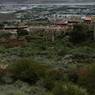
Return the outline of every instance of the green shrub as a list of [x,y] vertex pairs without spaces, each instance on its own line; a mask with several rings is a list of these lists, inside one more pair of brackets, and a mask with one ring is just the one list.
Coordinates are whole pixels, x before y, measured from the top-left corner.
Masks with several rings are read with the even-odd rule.
[[17,31],[17,35],[20,36],[24,36],[29,34],[27,30],[22,29],[18,29]]
[[79,84],[84,87],[87,88],[88,92],[92,93],[91,94],[91,95],[95,95],[95,64],[91,64],[87,66],[85,66],[82,68],[81,68],[79,76]]
[[13,33],[7,32],[2,32],[4,31],[0,32],[0,38],[4,37],[4,38],[8,39],[12,34]]
[[41,84],[45,89],[50,91],[54,88],[55,84],[55,81],[51,79],[44,79],[43,82],[43,84]]
[[50,78],[48,79],[55,80],[63,80],[64,78],[64,69],[54,68],[56,69],[52,68],[49,70],[48,69],[47,75],[47,79]]
[[70,41],[76,44],[79,43],[83,42],[84,41],[88,40],[88,32],[89,30],[87,25],[80,24],[78,25],[74,25],[74,27],[72,31],[70,33]]
[[58,83],[57,83],[55,87],[54,86],[52,93],[53,91],[54,95],[88,95],[85,89],[83,89],[77,86],[70,83],[64,83],[66,84]]
[[52,94],[48,92],[47,93],[45,89],[37,86],[31,86],[24,82],[17,80],[19,81],[17,81],[13,84],[0,85],[0,94],[3,95],[52,95]]
[[49,69],[48,65],[43,64],[34,62],[29,59],[22,59],[18,61],[10,65],[9,64],[9,69],[10,73],[12,73],[13,78],[22,80],[30,83],[34,83],[38,80],[43,77],[45,77],[48,67]]
[[38,79],[37,75],[35,73],[32,68],[30,64],[32,64],[30,62],[26,61],[20,61],[22,62],[15,63],[11,65],[12,67],[10,69],[11,73],[12,71],[13,77],[14,78],[19,79],[25,81],[35,83]]

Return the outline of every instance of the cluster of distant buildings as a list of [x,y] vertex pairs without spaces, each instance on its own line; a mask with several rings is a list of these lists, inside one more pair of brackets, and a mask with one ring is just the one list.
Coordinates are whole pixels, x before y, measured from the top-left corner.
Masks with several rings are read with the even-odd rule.
[[95,16],[93,14],[93,16],[79,15],[54,15],[54,17],[49,19],[51,20],[49,21],[58,22],[56,21],[61,21],[65,23],[69,21],[73,21],[82,22],[90,22],[88,23],[93,22],[95,21]]
[[[43,28],[47,29],[47,28],[44,27],[50,26],[48,28],[49,30],[49,28],[54,27],[54,29],[58,29],[61,30],[59,29],[63,30],[61,29],[66,30],[69,28],[73,28],[73,25],[81,23],[84,23],[90,25],[95,24],[95,16],[91,16],[79,15],[53,15],[53,16],[48,18],[49,22],[50,22],[49,25],[40,27],[38,27],[42,25],[40,25],[35,28],[40,28],[41,30],[41,28],[45,29]],[[9,23],[8,25],[6,23],[4,28],[3,26],[3,31],[11,31],[11,29],[14,33],[17,29],[15,28],[22,26],[20,27],[24,27],[22,28],[26,27],[25,25],[23,25],[28,23],[28,20],[26,23],[26,20],[22,22],[21,23],[18,19],[17,21],[13,21],[16,22],[16,25],[12,26],[13,24],[9,26],[8,27]],[[32,28],[33,28],[32,24],[31,26],[29,26],[27,25],[27,29],[28,27],[29,29],[32,25]],[[2,28],[0,28],[0,31],[2,31]],[[32,21],[29,20],[29,22],[32,22]]]
[[66,15],[68,16],[63,16],[63,18],[61,17],[55,17],[53,21],[52,20],[52,24],[56,26],[56,27],[60,27],[64,28],[73,27],[73,25],[83,23],[89,25],[95,24],[95,16],[86,16],[72,15]]

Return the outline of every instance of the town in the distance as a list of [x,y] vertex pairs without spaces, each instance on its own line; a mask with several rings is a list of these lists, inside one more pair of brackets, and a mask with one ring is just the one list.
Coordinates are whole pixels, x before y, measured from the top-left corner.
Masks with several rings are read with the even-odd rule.
[[80,4],[76,5],[68,5],[70,4],[66,5],[65,4],[63,5],[42,5],[44,4],[40,5],[39,4],[37,5],[33,5],[29,4],[25,5],[26,4],[18,5],[20,4],[16,5],[0,5],[0,24],[1,26],[0,31],[2,31],[2,27],[3,25],[5,29],[5,31],[11,31],[11,29],[13,33],[13,29],[15,32],[17,27],[21,27],[22,29],[22,26],[25,30],[26,26],[28,30],[31,30],[31,28],[44,29],[51,29],[51,28],[59,30],[57,29],[64,29],[64,31],[69,30],[67,29],[73,27],[74,24],[83,23],[89,24],[89,26],[93,26],[95,21],[95,5],[78,5]]

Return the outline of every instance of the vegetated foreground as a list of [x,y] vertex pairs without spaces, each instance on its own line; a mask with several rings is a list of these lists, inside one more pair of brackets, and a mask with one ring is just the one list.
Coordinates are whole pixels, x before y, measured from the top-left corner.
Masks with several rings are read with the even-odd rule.
[[95,50],[94,35],[93,37],[94,31],[90,31],[87,26],[83,25],[75,25],[72,31],[66,33],[65,34],[63,30],[58,33],[52,32],[50,35],[42,34],[42,30],[38,32],[34,32],[34,34],[29,34],[28,31],[23,30],[19,30],[18,29],[17,34],[14,38],[11,33],[5,32],[1,32],[0,35],[0,95],[95,95]]

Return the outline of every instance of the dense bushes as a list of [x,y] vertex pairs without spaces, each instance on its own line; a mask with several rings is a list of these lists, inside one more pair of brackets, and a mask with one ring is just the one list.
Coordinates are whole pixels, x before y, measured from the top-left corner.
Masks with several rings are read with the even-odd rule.
[[13,64],[9,65],[9,68],[8,68],[10,72],[11,73],[13,78],[23,80],[21,81],[25,81],[33,84],[36,82],[38,81],[36,80],[39,80],[41,78],[45,77],[46,72],[49,67],[48,65],[37,63],[30,61],[32,60],[25,59],[21,59],[23,60],[20,60],[16,62]]
[[[79,24],[79,25],[74,25],[74,27],[73,30],[70,32],[70,41],[76,44],[89,40],[89,38],[92,38],[90,37],[88,38],[89,35],[89,30],[87,25]],[[92,36],[91,34],[90,36]],[[91,40],[91,39],[90,40]]]
[[91,64],[87,66],[85,66],[82,68],[80,68],[79,79],[79,84],[84,87],[88,89],[88,93],[89,92],[92,94],[90,95],[95,95],[95,64]]
[[53,91],[54,95],[88,95],[88,94],[85,89],[83,89],[77,86],[70,83],[65,84],[67,83],[64,84],[60,83],[62,84],[58,83],[57,84],[53,89]]
[[13,33],[7,32],[2,31],[1,33],[0,31],[0,40],[2,38],[9,39],[12,34]]
[[53,69],[53,67],[50,71],[49,69],[47,73],[47,78],[50,78],[52,80],[64,80],[64,69],[60,69],[59,67],[59,69],[57,68]]
[[47,64],[39,63],[35,62],[30,59],[20,59],[22,60],[17,60],[19,61],[12,63],[14,64],[9,64],[8,69],[11,74],[13,78],[19,79],[23,81],[25,81],[31,83],[31,82],[34,83],[41,79],[45,80],[44,81],[48,80],[52,80],[56,81],[57,80],[62,80],[60,81],[64,80],[64,69],[60,69],[59,67],[59,69],[50,67],[51,66]]
[[88,95],[85,89],[83,89],[75,85],[69,83],[67,84],[61,83],[63,84],[57,83],[56,84],[56,85],[53,89],[52,91],[48,91],[44,88],[40,86],[41,87],[34,85],[32,85],[32,86],[24,82],[18,80],[17,82],[16,80],[16,82],[12,84],[0,85],[0,94],[3,95]]
[[50,95],[46,92],[45,91],[45,90],[46,89],[35,86],[31,86],[28,84],[21,81],[16,81],[16,82],[12,84],[0,85],[0,94],[3,95]]
[[[15,65],[14,63],[14,65],[11,69],[10,71],[13,73],[13,78],[19,79],[25,81],[29,82],[30,83],[35,83],[38,79],[37,75],[32,71],[31,66],[28,65],[28,63],[19,63]],[[31,72],[31,73],[30,74],[30,72]]]
[[22,29],[18,29],[17,31],[17,35],[20,36],[24,36],[29,34],[27,30]]
[[[88,95],[87,90],[90,94],[90,95],[95,94],[95,82],[94,84],[95,76],[95,65],[91,65],[93,64],[91,63],[95,61],[95,52],[94,47],[95,49],[95,42],[92,46],[89,42],[90,41],[84,42],[89,39],[88,38],[89,33],[88,28],[86,31],[86,25],[85,27],[81,25],[76,25],[73,30],[70,34],[62,35],[60,37],[56,37],[54,42],[51,42],[47,39],[46,41],[46,33],[45,36],[41,34],[40,36],[44,37],[42,38],[34,39],[33,40],[31,35],[28,35],[28,31],[24,30],[18,30],[18,36],[22,37],[22,36],[26,37],[27,41],[28,41],[27,44],[21,47],[8,48],[4,47],[5,46],[0,47],[0,65],[3,64],[8,64],[8,67],[3,70],[3,72],[1,68],[0,77],[0,94],[5,95]],[[2,34],[1,37],[9,37],[8,34]],[[37,36],[36,32],[34,36]],[[21,80],[18,83],[17,80]],[[86,65],[91,64],[88,66]],[[86,87],[87,91],[85,90]],[[74,83],[69,83],[72,82]]]
[[[65,75],[64,73],[64,69],[58,69],[57,67],[57,69],[46,64],[37,63],[33,61],[32,61],[29,59],[24,59],[20,60],[17,60],[19,61],[12,63],[14,64],[9,64],[9,65],[6,69],[7,71],[5,75],[4,73],[4,76],[9,75],[9,77],[13,79],[15,81],[13,82],[8,84],[11,84],[6,86],[10,87],[11,85],[13,92],[7,92],[9,93],[13,93],[13,95],[15,95],[17,92],[17,95],[20,93],[22,95],[30,95],[30,94],[25,93],[28,92],[26,88],[25,92],[22,93],[22,89],[24,88],[24,85],[19,87],[21,87],[21,89],[18,89],[18,85],[17,87],[16,85],[17,89],[15,93],[14,92],[13,88],[15,87],[14,82],[18,80],[25,82],[29,84],[30,84],[29,90],[30,88],[29,93],[31,93],[34,95],[88,95],[85,89],[83,89],[80,87],[79,87],[76,85],[69,83],[67,83],[67,81],[69,82],[68,80],[64,80]],[[87,83],[88,81],[86,79],[88,76],[87,77],[79,75],[80,79],[79,84],[81,85],[82,82],[82,86],[86,88],[84,83]],[[91,79],[91,81],[89,81],[90,84],[93,79],[94,82],[93,76],[91,75],[89,75],[90,78],[87,79]],[[40,93],[39,91],[39,87],[40,87],[43,92]],[[86,86],[92,88],[87,84],[85,85],[88,85]],[[11,88],[7,88],[5,89],[10,89]],[[92,72],[90,73],[94,75]],[[36,87],[34,86],[32,85],[36,85]],[[93,68],[89,69],[92,70],[92,69]],[[22,82],[21,85],[23,84]],[[2,79],[4,79],[3,77]],[[70,81],[72,81],[71,79]],[[11,90],[7,90],[9,91]],[[4,93],[3,91],[2,93]]]

